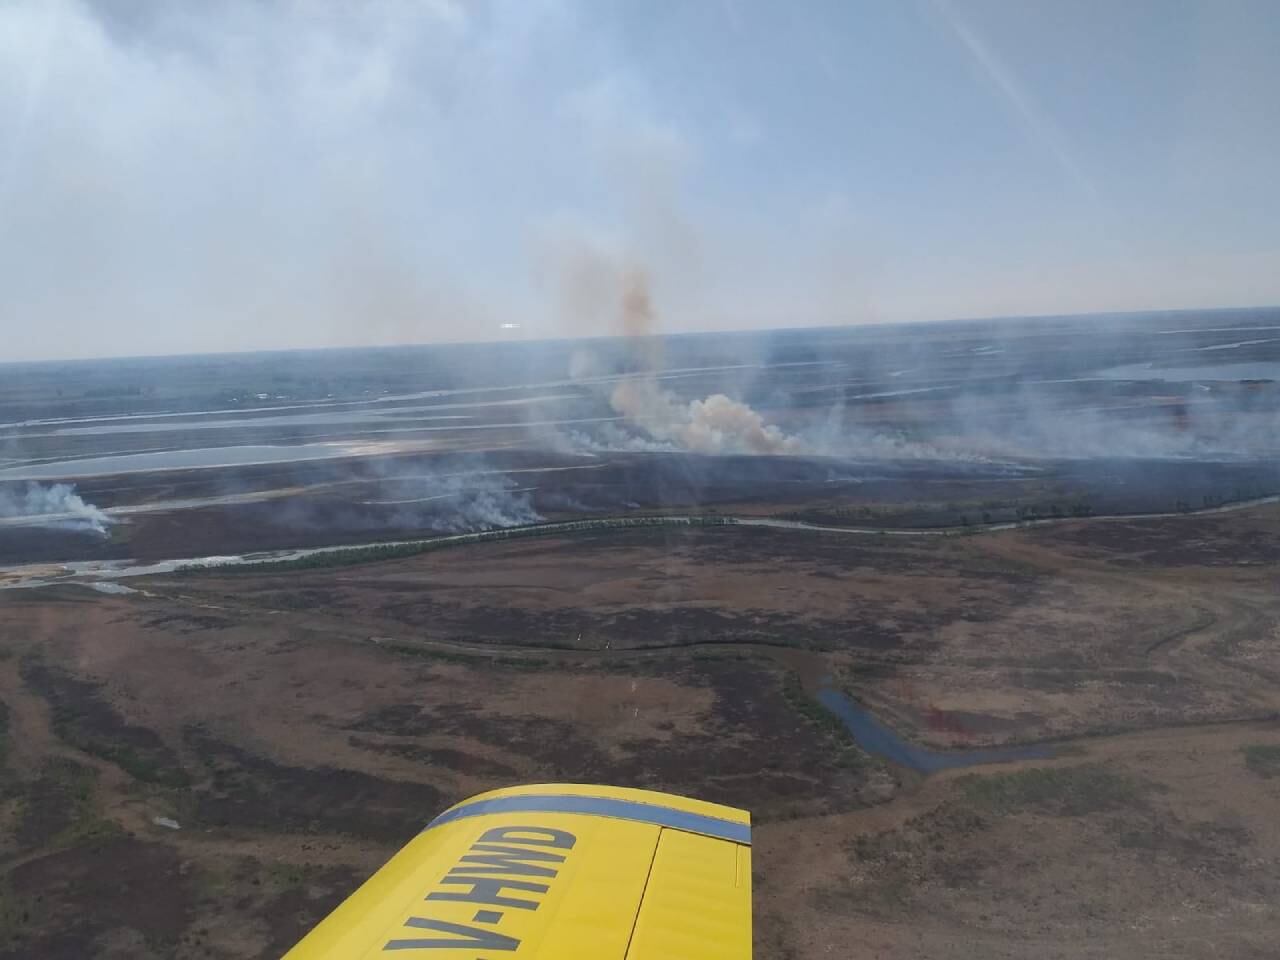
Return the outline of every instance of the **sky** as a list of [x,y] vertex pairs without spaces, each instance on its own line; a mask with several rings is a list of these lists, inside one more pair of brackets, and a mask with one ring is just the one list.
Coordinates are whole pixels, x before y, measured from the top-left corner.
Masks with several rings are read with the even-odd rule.
[[11,360],[594,335],[620,332],[620,301],[638,281],[648,285],[657,329],[666,332],[1280,303],[1280,56],[1280,5],[1268,0],[583,0],[248,0],[0,0],[0,361]]

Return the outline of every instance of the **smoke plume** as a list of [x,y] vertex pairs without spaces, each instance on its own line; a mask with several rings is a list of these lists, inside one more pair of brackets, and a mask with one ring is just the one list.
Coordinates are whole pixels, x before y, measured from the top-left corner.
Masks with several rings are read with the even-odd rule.
[[443,532],[469,532],[538,523],[543,519],[532,505],[529,490],[519,489],[514,480],[477,462],[473,464],[454,464],[459,472],[431,472],[415,476],[388,477],[380,484],[381,494],[378,499],[365,500],[361,506],[377,508],[374,515],[362,511],[352,524],[364,527],[378,525],[398,529],[431,529]]
[[96,533],[105,536],[112,520],[104,511],[82,499],[70,484],[54,484],[47,486],[33,483],[18,491],[0,490],[0,518],[11,523],[27,526],[51,527]]
[[514,481],[504,476],[461,476],[435,478],[429,486],[442,509],[426,518],[426,525],[449,532],[468,532],[537,523],[543,519],[532,506],[528,492],[516,490]]
[[761,415],[745,404],[720,393],[683,403],[673,392],[663,389],[651,378],[623,382],[614,389],[610,399],[613,409],[656,440],[670,442],[683,449],[698,453],[795,454],[805,451],[803,443],[774,425],[766,424]]
[[621,296],[622,327],[629,339],[644,376],[619,383],[612,392],[610,402],[612,409],[660,443],[670,443],[688,451],[707,454],[796,454],[804,452],[804,443],[773,425],[766,424],[762,416],[748,405],[721,393],[686,402],[671,391],[660,387],[656,379],[661,353],[658,339],[655,335],[655,313],[647,276],[643,269],[630,269]]

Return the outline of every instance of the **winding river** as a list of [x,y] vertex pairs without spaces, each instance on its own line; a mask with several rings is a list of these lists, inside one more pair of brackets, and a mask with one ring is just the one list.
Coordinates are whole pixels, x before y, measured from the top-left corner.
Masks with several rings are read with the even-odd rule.
[[840,719],[845,728],[863,750],[871,754],[924,774],[957,768],[1022,760],[1049,759],[1053,754],[1051,748],[1041,745],[953,750],[933,750],[907,741],[844,693],[825,685],[817,694],[818,700]]
[[[240,555],[184,558],[144,563],[131,560],[107,560],[24,564],[0,568],[0,590],[42,587],[67,582],[115,581],[122,578],[170,573],[182,568],[210,567],[214,568],[291,561],[317,555],[350,552],[379,547],[458,544],[508,538],[515,534],[548,535],[651,526],[740,526],[861,536],[886,536],[910,538],[969,535],[1069,523],[1099,523],[1189,517],[1230,512],[1280,502],[1280,494],[1185,512],[1099,515],[1087,518],[1062,517],[976,525],[962,530],[954,527],[894,528],[836,526],[757,516],[652,515],[645,517],[601,517],[539,523],[528,527],[512,527],[407,540],[374,542],[299,549],[269,550]],[[209,498],[209,502],[241,502],[275,497],[256,493],[222,498]],[[11,518],[0,525],[28,523],[31,518]],[[122,512],[145,512],[147,508],[115,508]],[[180,501],[182,506],[199,505],[206,501]]]

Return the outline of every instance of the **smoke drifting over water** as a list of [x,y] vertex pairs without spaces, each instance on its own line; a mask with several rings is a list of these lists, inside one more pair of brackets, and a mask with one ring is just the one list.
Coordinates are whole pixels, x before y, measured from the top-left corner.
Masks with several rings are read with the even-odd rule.
[[30,484],[20,491],[0,491],[0,520],[14,525],[52,527],[76,531],[92,532],[106,537],[108,527],[113,521],[104,511],[85,501],[76,493],[73,485],[65,484],[42,485]]
[[461,533],[537,523],[544,519],[533,506],[532,487],[519,487],[515,480],[487,464],[482,458],[467,458],[419,465],[419,472],[406,473],[404,465],[368,460],[358,482],[369,484],[362,499],[320,496],[269,505],[269,522],[297,530],[343,530],[434,531],[444,533]]
[[479,472],[428,476],[409,480],[396,481],[390,486],[400,491],[396,498],[364,502],[366,506],[394,507],[386,522],[390,526],[408,529],[427,528],[448,532],[469,532],[537,523],[544,518],[533,508],[528,491],[517,490],[514,481],[500,474]]

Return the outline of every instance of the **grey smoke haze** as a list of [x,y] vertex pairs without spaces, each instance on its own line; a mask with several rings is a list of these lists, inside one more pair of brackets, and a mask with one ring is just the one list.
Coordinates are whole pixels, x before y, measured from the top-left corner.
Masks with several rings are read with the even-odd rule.
[[1280,126],[1269,92],[1280,86],[1280,20],[1267,0],[1175,6],[1156,0],[1010,12],[988,4],[937,16],[951,5],[818,0],[798,12],[778,3],[615,4],[590,0],[293,0],[5,0],[0,10],[0,329],[26,332],[6,340],[0,360],[611,333],[611,321],[591,309],[590,276],[566,295],[571,309],[551,309],[546,266],[581,244],[634,254],[655,271],[670,331],[1280,301],[1280,249],[1275,244]]
[[530,489],[521,489],[511,477],[486,467],[482,459],[442,463],[438,467],[410,475],[399,473],[397,467],[370,460],[367,465],[384,469],[377,493],[363,500],[349,502],[292,500],[270,507],[272,522],[309,530],[342,529],[431,530],[446,533],[460,533],[536,523],[543,519],[533,506]]
[[366,501],[366,505],[392,508],[387,525],[406,528],[425,527],[447,532],[470,532],[536,523],[543,519],[532,506],[529,491],[518,489],[514,480],[502,474],[476,472],[442,475],[429,475],[409,480],[397,480],[394,485],[395,498]]
[[1017,418],[996,420],[987,412],[975,411],[972,404],[957,404],[954,410],[958,424],[971,448],[995,456],[1079,459],[1103,457],[1172,458],[1266,458],[1280,456],[1280,414],[1274,411],[1250,411],[1226,399],[1192,399],[1179,405],[1176,413],[1169,412],[1136,422],[1105,415],[1101,410],[1064,406],[1025,390],[1016,397]]
[[105,536],[112,520],[104,511],[85,501],[76,493],[73,485],[65,484],[46,485],[33,483],[17,490],[0,490],[0,519],[27,526],[42,526],[96,533]]

